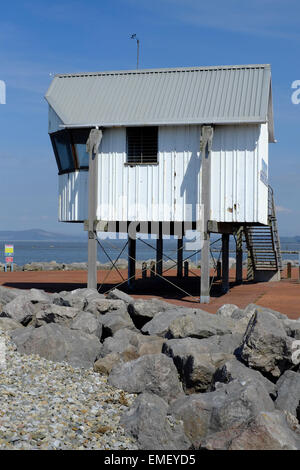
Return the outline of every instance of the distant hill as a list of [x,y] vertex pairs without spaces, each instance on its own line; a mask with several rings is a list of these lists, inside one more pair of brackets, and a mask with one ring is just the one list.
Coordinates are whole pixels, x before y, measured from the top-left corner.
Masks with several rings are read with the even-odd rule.
[[84,234],[81,236],[75,236],[47,231],[39,229],[29,229],[31,230],[11,231],[0,231],[0,241],[4,241],[8,242],[13,241],[57,241],[80,241],[84,239]]

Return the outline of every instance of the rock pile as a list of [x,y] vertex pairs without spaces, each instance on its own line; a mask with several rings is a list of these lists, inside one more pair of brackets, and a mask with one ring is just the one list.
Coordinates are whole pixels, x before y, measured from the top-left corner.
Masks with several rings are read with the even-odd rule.
[[159,300],[136,300],[116,289],[105,297],[94,290],[86,289],[50,294],[33,289],[29,291],[9,290],[0,286],[0,329],[9,334],[19,353],[27,355],[37,355],[48,360],[93,371],[107,378],[108,383],[117,393],[138,394],[131,407],[123,410],[120,423],[139,448],[152,450],[221,449],[300,449],[300,390],[299,355],[300,320],[289,320],[284,314],[251,304],[243,310],[233,305],[224,305],[214,316],[200,309],[181,308]]

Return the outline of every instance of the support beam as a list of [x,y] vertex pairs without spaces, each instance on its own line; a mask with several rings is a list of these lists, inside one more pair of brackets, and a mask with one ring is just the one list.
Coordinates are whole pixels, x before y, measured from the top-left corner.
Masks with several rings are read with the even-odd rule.
[[210,236],[208,232],[205,237],[207,238],[203,241],[203,245],[201,251],[201,292],[200,303],[209,303],[210,299],[210,263],[209,265],[210,257]]
[[162,275],[163,269],[163,241],[162,228],[162,224],[163,223],[159,222],[159,230],[158,237],[156,241],[156,270],[157,274]]
[[200,143],[201,159],[201,212],[198,221],[202,223],[202,237],[201,260],[201,275],[200,298],[200,303],[209,303],[210,299],[210,235],[208,226],[210,217],[211,205],[210,197],[211,189],[211,151],[213,135],[213,128],[210,126],[202,126]]
[[95,227],[96,227],[97,211],[98,189],[98,154],[99,148],[102,138],[102,131],[98,129],[92,129],[86,144],[86,149],[89,154],[89,182],[88,205],[88,280],[87,284],[88,288],[97,289],[97,233]]
[[229,234],[222,234],[222,292],[226,294],[229,290]]
[[135,280],[136,268],[136,239],[129,236],[128,237],[128,286],[131,288],[133,285]]
[[241,284],[243,280],[243,248],[242,243],[243,229],[244,228],[240,227],[237,232],[236,235],[236,283]]
[[183,262],[183,238],[178,238],[177,243],[177,278],[181,279],[182,278]]

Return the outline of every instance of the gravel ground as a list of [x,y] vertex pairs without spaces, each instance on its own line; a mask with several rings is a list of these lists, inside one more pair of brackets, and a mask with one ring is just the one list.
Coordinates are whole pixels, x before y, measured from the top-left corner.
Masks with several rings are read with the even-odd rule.
[[49,450],[62,449],[66,450],[77,449],[130,450],[138,448],[133,440],[125,434],[123,429],[119,424],[119,418],[133,403],[135,396],[115,389],[108,385],[106,377],[96,373],[92,369],[86,370],[74,368],[65,363],[55,363],[34,355],[22,356],[16,350],[8,335],[0,330],[0,346],[5,342],[5,365],[0,366],[0,449],[28,449]]

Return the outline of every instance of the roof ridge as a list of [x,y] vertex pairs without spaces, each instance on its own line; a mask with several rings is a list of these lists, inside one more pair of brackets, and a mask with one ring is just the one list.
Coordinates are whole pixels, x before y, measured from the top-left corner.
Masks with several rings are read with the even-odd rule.
[[137,69],[123,70],[102,71],[94,72],[88,72],[68,73],[56,74],[54,78],[63,78],[91,76],[118,75],[138,75],[160,73],[186,72],[207,71],[225,70],[244,69],[256,69],[254,68],[269,69],[271,64],[247,64],[245,65],[234,65],[212,66],[197,67],[197,66],[192,67],[158,68]]

